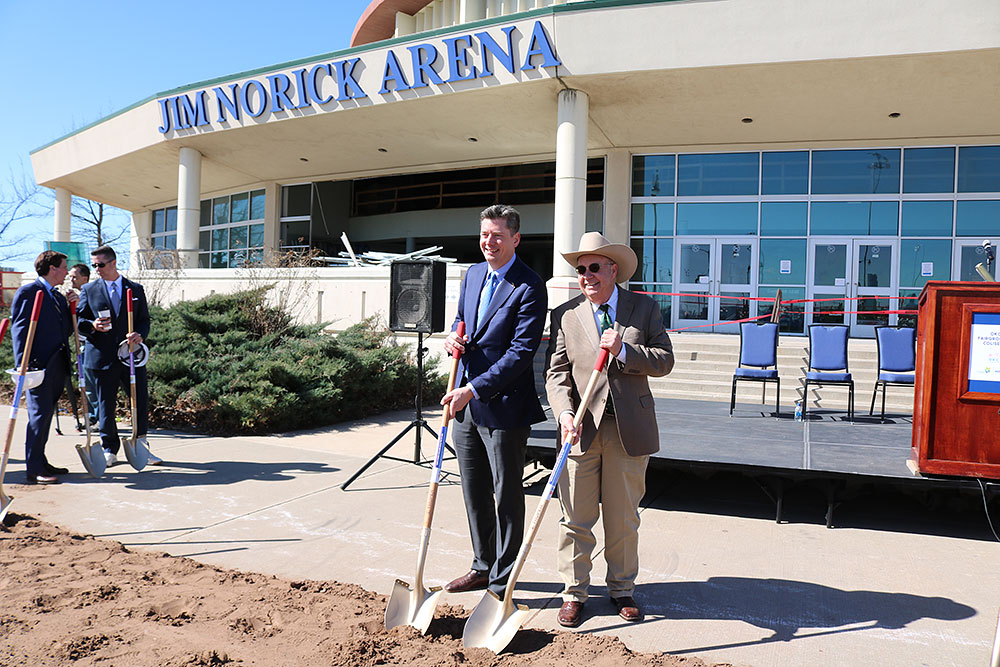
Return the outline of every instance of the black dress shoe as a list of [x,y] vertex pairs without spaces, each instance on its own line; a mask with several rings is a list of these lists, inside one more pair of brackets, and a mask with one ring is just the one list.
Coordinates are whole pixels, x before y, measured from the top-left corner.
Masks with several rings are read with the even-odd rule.
[[448,583],[445,587],[446,592],[456,593],[487,589],[489,578],[487,573],[470,570],[468,573]]
[[59,478],[55,476],[43,475],[31,476],[29,475],[26,479],[26,483],[30,485],[46,485],[59,484],[60,482]]
[[44,468],[46,475],[64,475],[69,473],[69,470],[66,468],[53,466],[47,463]]
[[583,619],[583,613],[584,603],[576,601],[565,601],[560,609],[557,618],[559,624],[564,627],[576,627],[580,625]]

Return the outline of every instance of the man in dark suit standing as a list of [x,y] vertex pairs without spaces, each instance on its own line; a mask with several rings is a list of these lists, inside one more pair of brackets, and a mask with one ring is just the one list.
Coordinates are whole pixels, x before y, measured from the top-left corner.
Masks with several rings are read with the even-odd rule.
[[[547,297],[543,280],[514,254],[519,241],[520,215],[512,206],[493,205],[480,214],[480,248],[486,261],[470,267],[462,282],[457,317],[444,346],[450,355],[456,348],[462,351],[458,387],[443,397],[441,404],[450,404],[455,418],[453,432],[474,555],[470,571],[445,586],[448,592],[462,592],[487,588],[502,596],[523,538],[525,501],[522,483],[526,444],[531,425],[545,420],[534,384],[533,360],[541,339],[547,308]],[[469,335],[461,339],[454,330],[460,320],[465,322]]]
[[[637,257],[628,245],[610,243],[601,233],[589,232],[581,238],[579,252],[562,253],[567,262],[576,268],[581,294],[552,311],[546,384],[547,398],[560,424],[561,442],[572,439],[574,444],[557,487],[563,514],[559,529],[558,568],[564,583],[563,604],[556,618],[561,625],[573,628],[582,622],[596,540],[593,529],[599,518],[603,518],[607,591],[620,617],[634,623],[644,616],[633,596],[638,569],[639,503],[645,492],[645,475],[650,455],[659,450],[659,435],[648,377],[662,377],[673,369],[674,357],[658,305],[651,297],[620,288],[615,283],[628,281],[637,268]],[[600,376],[578,433],[573,419],[600,348],[611,354],[607,372]]]
[[[120,441],[115,417],[118,387],[123,387],[127,393],[130,389],[130,373],[128,365],[120,362],[117,349],[126,339],[136,347],[149,335],[150,317],[144,291],[141,285],[127,279],[118,272],[116,264],[116,252],[109,246],[103,246],[91,252],[92,264],[100,279],[85,284],[81,289],[79,309],[79,328],[86,341],[83,354],[85,367],[96,380],[99,426],[107,466],[116,464]],[[132,431],[138,437],[146,436],[148,425],[148,385],[145,365],[135,368],[136,378],[136,413]],[[132,289],[134,331],[129,334],[126,295]],[[148,464],[155,465],[163,461],[150,453]]]
[[[54,467],[46,460],[45,449],[52,418],[70,370],[67,341],[72,330],[69,301],[55,289],[63,283],[68,272],[65,254],[46,250],[36,258],[34,265],[38,279],[18,289],[11,304],[12,337],[15,366],[20,366],[22,354],[26,346],[32,311],[36,295],[41,290],[44,294],[29,361],[29,368],[45,371],[41,384],[26,391],[26,403],[28,419],[25,447],[28,484],[55,484],[60,481],[56,475],[68,473],[67,469]],[[76,294],[70,296],[70,301],[76,301]]]

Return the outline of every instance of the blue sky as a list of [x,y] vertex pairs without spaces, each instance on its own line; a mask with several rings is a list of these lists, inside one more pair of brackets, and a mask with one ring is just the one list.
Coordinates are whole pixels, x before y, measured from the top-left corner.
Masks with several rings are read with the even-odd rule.
[[[29,152],[90,123],[159,92],[198,81],[348,48],[355,24],[372,0],[300,0],[225,2],[95,0],[91,2],[36,0],[0,0],[0,69],[3,75],[3,99],[0,108],[0,188],[7,190],[11,172],[16,177],[23,173],[33,182]],[[26,258],[2,262],[19,270],[29,270],[45,239],[51,239],[53,221],[48,217],[23,224],[18,233],[32,232],[36,235],[25,243]]]

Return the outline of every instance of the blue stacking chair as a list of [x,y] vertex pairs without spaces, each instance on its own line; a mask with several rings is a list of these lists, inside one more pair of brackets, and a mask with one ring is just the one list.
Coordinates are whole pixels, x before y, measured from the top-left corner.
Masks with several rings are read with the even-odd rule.
[[849,390],[848,418],[854,422],[854,382],[848,367],[848,351],[849,329],[848,325],[828,325],[814,324],[809,326],[809,366],[805,379],[802,405],[804,419],[806,415],[808,390],[810,385],[834,385],[847,386]]
[[764,403],[767,383],[776,383],[775,417],[779,415],[780,395],[780,380],[776,366],[777,359],[778,323],[761,323],[747,322],[740,325],[740,351],[739,366],[733,374],[730,413],[731,417],[735,407],[737,383],[741,381],[759,382],[762,386],[762,403]]
[[878,375],[873,392],[869,415],[873,415],[875,400],[880,386],[882,390],[881,421],[885,422],[885,399],[886,387],[890,385],[914,387],[915,381],[915,347],[916,331],[914,327],[896,326],[880,326],[875,329],[878,353]]

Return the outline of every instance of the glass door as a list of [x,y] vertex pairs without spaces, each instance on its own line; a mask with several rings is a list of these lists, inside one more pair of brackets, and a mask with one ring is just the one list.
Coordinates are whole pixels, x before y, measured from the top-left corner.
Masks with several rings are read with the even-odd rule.
[[756,315],[756,302],[749,299],[756,293],[757,239],[737,238],[685,238],[677,244],[677,289],[675,326],[679,328],[689,327],[696,331],[710,332],[739,333],[738,323],[726,324]]
[[850,318],[852,336],[874,338],[874,327],[884,325],[895,324],[898,317],[894,314],[888,314],[882,311],[894,310],[893,305],[897,302],[898,284],[898,240],[893,238],[875,238],[853,239],[853,267],[852,296],[857,298],[851,301],[852,306],[846,310],[855,311]]
[[[972,281],[979,282],[985,279],[975,270],[976,264],[982,264],[995,280],[997,276],[997,261],[988,262],[987,254],[982,241],[969,239],[957,239],[954,243],[952,267],[953,267],[952,279],[962,281]],[[996,246],[991,246],[994,256],[997,252]]]
[[809,262],[807,290],[807,298],[816,300],[806,305],[806,324],[846,324],[844,312],[854,308],[848,308],[846,298],[849,294],[849,257],[851,249],[851,240],[842,238],[831,239],[813,238],[809,239]]

